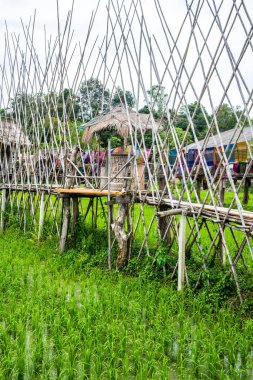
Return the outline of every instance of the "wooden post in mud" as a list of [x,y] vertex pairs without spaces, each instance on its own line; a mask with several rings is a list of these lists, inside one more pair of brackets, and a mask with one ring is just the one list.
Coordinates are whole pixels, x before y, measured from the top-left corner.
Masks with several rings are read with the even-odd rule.
[[72,206],[73,222],[73,235],[76,235],[77,229],[77,225],[79,217],[79,201],[78,197],[72,197]]
[[202,177],[198,176],[197,179],[197,184],[196,191],[199,199],[200,201],[201,189],[202,181]]
[[[128,263],[130,256],[132,240],[132,228],[131,221],[129,213],[130,212],[129,201],[129,197],[118,197],[117,201],[118,207],[117,214],[114,223],[112,224],[112,228],[115,234],[115,237],[118,243],[118,253],[116,265],[117,269],[123,269]],[[127,218],[127,224],[128,232],[125,231],[125,221]]]
[[251,180],[248,178],[245,179],[244,189],[243,204],[248,204],[249,198],[249,189],[251,184]]
[[[170,228],[168,227],[170,219],[170,217],[168,216],[162,217],[164,216],[158,216],[158,227],[160,234],[160,238],[167,243],[170,244],[171,242]],[[167,210],[167,206],[161,205],[159,207],[159,211],[162,212],[166,210]]]
[[40,206],[39,222],[38,235],[38,240],[40,240],[42,235],[44,222],[45,212],[45,191],[42,191],[41,195]]
[[67,238],[68,230],[70,219],[70,197],[66,196],[68,197],[63,197],[62,202],[62,221],[61,234],[59,244],[59,251],[61,254],[65,250],[65,246]]
[[179,234],[179,246],[178,267],[178,291],[182,291],[184,289],[185,275],[185,253],[186,233],[186,219],[187,211],[182,209],[182,213],[180,217]]
[[[116,240],[118,244],[118,252],[116,264],[117,269],[123,269],[128,263],[130,257],[132,242],[133,235],[132,230],[132,221],[130,215],[130,206],[131,198],[127,196],[116,197],[116,202],[118,205],[117,213],[115,219],[111,225],[113,232],[114,230]],[[123,188],[126,192],[130,189],[131,183],[125,178]],[[126,165],[123,174],[124,177],[129,177],[130,173],[130,165]],[[110,204],[108,206],[110,209]]]
[[224,204],[225,189],[226,187],[226,179],[222,178],[220,181],[219,188],[219,197],[221,206],[225,205]]
[[[61,233],[59,243],[59,252],[61,253],[65,250],[65,246],[67,238],[71,213],[70,212],[70,197],[65,195],[62,199],[62,222]],[[74,167],[72,164],[72,162],[75,166],[77,159],[77,154],[80,148],[76,147],[74,147],[71,156],[68,163],[66,172],[67,176],[65,184],[65,188],[71,188],[74,184]],[[78,198],[76,198],[77,200],[77,204],[78,202]]]
[[0,229],[0,233],[2,233],[4,232],[5,222],[6,202],[7,204],[7,191],[6,189],[2,189],[1,206],[1,212]]

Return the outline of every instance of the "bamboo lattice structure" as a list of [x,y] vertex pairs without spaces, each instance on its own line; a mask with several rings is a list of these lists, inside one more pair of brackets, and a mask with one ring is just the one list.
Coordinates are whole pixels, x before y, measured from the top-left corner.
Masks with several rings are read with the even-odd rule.
[[[117,268],[125,267],[132,253],[132,245],[137,246],[137,257],[156,256],[156,242],[164,240],[168,255],[176,258],[173,268],[164,268],[172,278],[179,272],[178,289],[182,288],[185,279],[189,286],[198,287],[202,281],[207,281],[214,259],[227,276],[233,276],[239,298],[243,300],[238,273],[252,268],[253,250],[252,234],[253,218],[252,198],[249,189],[252,176],[253,138],[252,111],[252,86],[245,70],[246,64],[252,57],[253,49],[252,38],[253,30],[251,8],[245,1],[228,1],[198,0],[186,1],[176,28],[171,27],[161,1],[153,1],[154,19],[159,26],[159,35],[155,34],[145,11],[146,2],[139,0],[124,1],[108,0],[107,4],[99,2],[86,27],[84,42],[74,42],[73,10],[68,13],[65,25],[61,25],[58,14],[58,36],[48,38],[45,29],[44,56],[42,60],[35,42],[36,29],[35,16],[27,26],[21,21],[21,35],[12,34],[6,25],[3,59],[0,66],[1,92],[0,147],[1,229],[2,233],[9,217],[17,215],[20,226],[25,230],[33,226],[40,240],[46,222],[52,232],[59,235],[61,252],[69,235],[71,217],[74,227],[79,219],[85,220],[90,212],[93,221],[103,216],[108,226],[108,266],[112,268],[113,250],[118,245]],[[226,132],[221,132],[220,113],[224,104],[231,108],[235,127]],[[244,141],[247,151],[242,172],[236,173],[230,162]],[[99,134],[102,130],[119,137],[119,153],[115,153],[109,144],[101,148]],[[104,16],[104,34],[98,36],[96,30],[99,11]],[[187,271],[194,253],[196,278],[190,280]],[[215,149],[216,163],[211,168],[207,152],[211,148]],[[128,107],[127,90],[133,94],[134,104]],[[236,110],[233,97],[235,93],[242,109]],[[232,37],[239,29],[238,43],[234,46]],[[197,121],[200,116],[202,120],[203,134]],[[184,128],[179,128],[180,119],[184,121]],[[145,114],[139,112],[145,103]],[[191,149],[194,153],[189,165]],[[102,160],[97,157],[104,151]],[[118,103],[115,109],[115,93]],[[101,86],[97,95],[98,82]]]

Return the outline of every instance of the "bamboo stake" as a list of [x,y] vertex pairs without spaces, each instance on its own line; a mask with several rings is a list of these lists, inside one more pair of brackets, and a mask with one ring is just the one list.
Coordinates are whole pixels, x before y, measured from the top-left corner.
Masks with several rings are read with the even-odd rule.
[[111,213],[111,209],[109,205],[109,203],[111,199],[110,190],[111,192],[111,143],[110,139],[108,139],[107,156],[107,161],[108,181],[108,191],[107,195],[108,209],[108,269],[110,270],[112,269],[112,265],[111,248],[111,217],[112,219]]
[[1,204],[1,220],[0,229],[0,233],[2,233],[4,232],[5,222],[6,202],[7,204],[7,191],[6,189],[2,189]]
[[185,251],[186,231],[186,219],[187,211],[183,210],[180,218],[179,237],[179,246],[178,267],[178,291],[182,291],[184,289],[185,273]]
[[45,193],[43,190],[41,194],[40,208],[39,221],[38,236],[38,240],[40,240],[42,236],[44,223],[45,213]]

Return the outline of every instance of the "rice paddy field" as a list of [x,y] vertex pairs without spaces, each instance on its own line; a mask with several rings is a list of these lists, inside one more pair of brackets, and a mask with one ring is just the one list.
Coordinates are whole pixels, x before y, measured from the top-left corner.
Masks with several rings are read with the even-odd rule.
[[236,308],[228,302],[221,305],[207,302],[205,293],[193,294],[188,290],[181,295],[166,283],[150,280],[142,276],[135,277],[108,271],[90,265],[83,255],[74,250],[69,250],[62,257],[57,254],[57,239],[49,237],[39,244],[31,233],[25,236],[16,230],[8,229],[0,238],[0,379],[253,379],[253,320],[250,314]]

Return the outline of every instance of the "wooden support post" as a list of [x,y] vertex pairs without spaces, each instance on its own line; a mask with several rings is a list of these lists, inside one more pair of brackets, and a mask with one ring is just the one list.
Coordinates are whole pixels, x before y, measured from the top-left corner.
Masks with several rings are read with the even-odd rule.
[[[170,244],[171,241],[170,228],[168,228],[168,226],[170,218],[169,216],[159,216],[159,213],[158,215],[158,227],[160,234],[160,238],[167,243]],[[166,210],[167,210],[167,206],[161,205],[160,204],[159,211],[162,212]]]
[[185,273],[185,253],[186,233],[186,217],[187,211],[182,209],[182,213],[180,218],[179,235],[179,246],[178,267],[178,291],[182,291],[184,289]]
[[225,205],[224,204],[224,199],[226,184],[226,179],[222,179],[220,180],[219,189],[219,198],[221,206]]
[[40,240],[42,235],[44,222],[45,212],[45,193],[43,190],[41,194],[40,208],[39,221],[38,236],[38,240]]
[[244,191],[243,204],[248,204],[249,198],[249,189],[251,184],[251,180],[248,178],[246,178],[245,181],[244,187]]
[[118,206],[117,215],[114,223],[113,226],[112,225],[115,235],[115,237],[118,243],[119,251],[118,249],[117,264],[116,262],[117,269],[121,269],[125,267],[128,263],[130,252],[131,245],[129,244],[129,240],[130,236],[125,232],[125,220],[129,209],[127,204],[121,203],[120,202]]
[[0,233],[2,233],[4,232],[5,222],[6,202],[7,204],[7,193],[6,189],[2,189],[1,206],[1,212],[0,229]]
[[199,177],[198,175],[197,180],[197,186],[196,191],[200,202],[200,194],[202,181],[202,177]]
[[[130,207],[129,200],[124,202],[124,197],[118,197],[117,201],[118,207],[117,214],[115,220],[112,225],[112,228],[115,234],[116,239],[118,244],[118,252],[116,264],[117,269],[123,269],[128,263],[130,256],[133,236],[132,225],[132,221],[130,215]],[[124,185],[125,190],[128,191],[130,187],[130,183],[125,180]],[[129,167],[125,167],[124,176],[128,176]],[[124,229],[127,228],[127,231]]]
[[[70,198],[68,197],[63,197],[62,200],[62,224],[60,237],[59,244],[59,253],[63,253],[64,249],[65,251],[65,246],[67,238],[70,220],[71,213],[70,212]],[[74,173],[76,165],[77,157],[77,156],[79,149],[78,147],[74,147],[72,151],[70,159],[69,158],[68,163],[66,171],[66,177],[65,186],[66,188],[70,188],[75,185],[74,184],[74,177],[75,179]]]
[[77,197],[73,197],[72,199],[72,203],[73,219],[73,236],[75,236],[77,231],[77,225],[79,217],[79,198]]
[[64,252],[68,231],[70,219],[70,198],[68,197],[64,197],[62,200],[62,223],[61,234],[59,244],[59,252],[62,253]]

